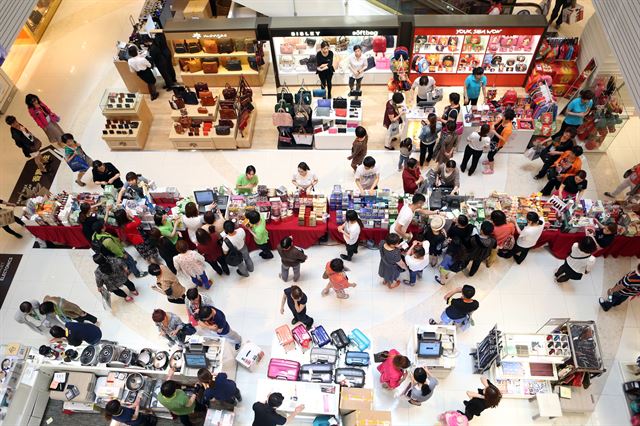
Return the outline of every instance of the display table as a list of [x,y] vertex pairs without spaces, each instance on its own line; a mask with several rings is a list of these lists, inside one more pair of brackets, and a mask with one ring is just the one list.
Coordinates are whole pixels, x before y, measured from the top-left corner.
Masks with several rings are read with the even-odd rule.
[[[351,150],[352,143],[355,138],[355,127],[349,128],[344,125],[340,125],[341,128],[346,128],[346,133],[331,133],[327,130],[314,134],[314,145],[315,149],[328,149]],[[336,120],[345,120],[346,123],[352,123],[356,122],[360,125],[363,119],[363,106],[359,107],[353,115],[350,109],[352,100],[348,98],[347,103],[347,117],[336,116],[334,108],[332,108],[329,116],[316,116],[313,118],[323,120],[323,123],[329,123],[331,128],[337,128]],[[317,100],[315,100],[313,106],[315,112],[317,107]]]
[[82,231],[82,227],[77,225],[75,226],[26,226],[26,229],[37,238],[45,241],[70,247],[83,249],[90,248],[90,244],[86,239]]
[[[456,332],[456,326],[448,325],[430,325],[414,325],[407,347],[407,356],[411,361],[412,365],[416,367],[421,366],[427,367],[434,376],[440,378],[445,378],[455,366],[458,353],[456,346],[457,345]],[[440,340],[442,347],[442,352],[440,356],[428,357],[429,358],[417,356],[418,346],[418,335],[423,333],[435,333],[435,340]]]
[[[269,241],[271,248],[275,250],[278,246],[283,238],[290,236],[292,237],[295,245],[304,249],[308,248],[316,244],[327,232],[327,222],[318,221],[316,227],[304,226],[298,225],[298,216],[290,216],[279,222],[267,222],[266,228],[269,234]],[[257,249],[252,235],[246,230],[246,237],[245,242],[250,251]]]
[[[389,231],[388,229],[380,228],[363,228],[360,233],[359,240],[360,241],[372,240],[377,244],[383,240],[388,235]],[[328,222],[328,230],[330,237],[334,240],[339,242],[344,243],[344,239],[342,235],[338,230],[338,226],[336,219],[336,214],[334,210],[330,214],[330,218]]]
[[296,407],[303,403],[305,408],[297,417],[302,417],[306,416],[312,418],[319,415],[332,415],[338,417],[339,413],[340,385],[294,381],[274,380],[263,378],[258,380],[256,391],[256,400],[263,402],[267,400],[268,395],[274,392],[280,392],[284,397],[284,402],[277,410],[286,413],[292,413]]
[[[540,247],[548,244],[550,252],[558,259],[564,259],[570,254],[572,245],[580,240],[586,235],[582,232],[574,233],[567,233],[555,230],[547,230],[542,233],[535,247]],[[627,257],[640,257],[640,237],[616,236],[611,245],[594,253],[595,256],[601,256],[605,257],[612,256],[616,258],[620,256]]]
[[[518,129],[515,123],[514,125],[513,132],[508,142],[501,150],[502,153],[524,153],[535,131],[532,129]],[[478,131],[479,133],[480,125],[473,124],[466,120],[466,107],[462,106],[461,114],[463,121],[463,132],[459,139],[457,147],[459,152],[463,152],[467,144],[467,137],[472,133]]]

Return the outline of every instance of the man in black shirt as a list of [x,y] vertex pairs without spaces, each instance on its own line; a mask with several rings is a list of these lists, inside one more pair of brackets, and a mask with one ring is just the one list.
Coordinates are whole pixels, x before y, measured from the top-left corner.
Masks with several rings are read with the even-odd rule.
[[618,228],[615,223],[610,223],[605,225],[595,219],[596,229],[587,229],[586,234],[594,239],[599,248],[604,248],[612,244],[617,234]]
[[291,421],[304,409],[304,405],[298,405],[289,416],[285,417],[276,412],[276,408],[280,407],[284,401],[284,397],[281,393],[276,392],[269,394],[266,403],[258,402],[253,404],[254,420],[251,426],[270,426],[283,425]]
[[587,187],[588,183],[586,179],[586,173],[584,170],[580,170],[576,175],[566,177],[562,182],[558,190],[559,195],[563,200],[571,198],[578,202],[582,194]]
[[[475,292],[475,287],[468,285],[464,285],[463,287],[459,287],[450,291],[444,296],[445,302],[449,302],[451,298],[449,306],[442,312],[440,319],[442,324],[448,325],[453,323],[456,324],[463,324],[468,323],[468,320],[471,314],[479,308],[479,302],[473,299]],[[432,318],[428,321],[432,325],[439,324]],[[460,293],[463,295],[459,298],[451,299],[456,294]]]
[[120,173],[118,169],[111,163],[103,163],[99,160],[94,160],[92,164],[93,182],[100,185],[104,188],[105,185],[112,185],[118,190],[123,187],[123,183],[120,178]]
[[562,153],[563,152],[571,149],[575,144],[574,138],[577,134],[576,128],[568,127],[560,137],[555,139],[549,138],[541,143],[548,144],[540,153],[540,157],[544,163],[543,166],[534,177],[536,180],[544,177],[549,169]]

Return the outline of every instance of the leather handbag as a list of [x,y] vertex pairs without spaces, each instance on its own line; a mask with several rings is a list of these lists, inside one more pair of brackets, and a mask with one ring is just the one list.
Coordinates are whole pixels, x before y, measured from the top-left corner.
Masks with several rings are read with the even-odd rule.
[[335,115],[338,117],[346,117],[347,115],[347,110],[343,108],[336,108],[335,111]]
[[307,38],[306,37],[305,42],[309,48],[311,48],[315,47],[316,43],[316,39],[312,38]]
[[297,53],[302,53],[306,51],[308,47],[307,46],[305,43],[295,44],[295,49],[299,52]]
[[218,121],[218,125],[223,126],[227,126],[231,128],[235,127],[234,126],[234,122],[232,120],[226,119],[221,119]]
[[284,109],[283,110],[291,115],[293,114],[293,105],[283,100],[281,100],[275,104],[274,112],[278,112],[280,109]]
[[326,89],[319,88],[321,89],[315,89],[312,91],[313,97],[322,98],[324,98],[326,95]]
[[234,88],[228,83],[226,83],[222,93],[225,100],[234,100],[237,96],[237,90]]
[[272,122],[274,126],[279,127],[293,127],[293,117],[283,109],[280,107],[279,111],[272,113]]
[[351,100],[350,103],[350,108],[360,108],[361,106],[361,100]]
[[214,73],[218,73],[218,62],[214,62],[204,61],[202,63],[202,69],[205,74]]
[[202,92],[209,92],[210,94],[208,84],[205,82],[198,82],[194,84],[194,89],[200,98],[201,91]]
[[285,130],[281,130],[279,133],[278,139],[278,143],[287,144],[291,144],[293,141],[293,137],[292,137],[290,132]]
[[390,59],[386,57],[378,57],[376,58],[375,59],[375,68],[385,70],[390,68]]
[[294,103],[294,98],[292,92],[291,94],[288,88],[285,83],[285,85],[283,85],[279,93],[277,93],[277,100],[279,103],[282,99],[283,100],[287,103],[292,104]]
[[177,134],[184,134],[184,129],[181,123],[177,122],[175,123],[174,124],[174,130],[175,130]]
[[300,110],[295,113],[293,120],[293,125],[296,127],[302,127],[306,126],[309,120],[309,116],[306,111],[302,110]]
[[198,98],[196,92],[189,90],[186,86],[185,88],[185,92],[181,95],[184,100],[185,104],[192,105],[197,105],[198,103]]
[[242,71],[242,67],[241,62],[239,59],[228,59],[224,65],[225,68],[229,71]]
[[297,93],[295,95],[295,102],[297,103],[301,103],[305,105],[311,105],[312,97],[311,91],[310,91],[303,87],[305,86],[301,86]]
[[328,107],[317,107],[315,110],[315,115],[318,117],[329,117],[330,115],[331,109]]
[[195,41],[190,41],[192,42],[188,42],[187,47],[188,53],[196,53],[201,52],[202,48],[199,42]]
[[218,52],[218,48],[217,41],[214,39],[202,39],[201,41],[202,47],[204,52],[214,54],[220,53]]
[[237,118],[237,114],[235,109],[228,109],[224,108],[226,109],[220,109],[219,114],[219,118],[222,119],[235,119]]
[[313,133],[307,133],[304,127],[300,127],[299,131],[295,133],[293,133],[293,137],[297,145],[302,145],[311,146],[313,143]]
[[232,39],[227,37],[223,38],[218,39],[217,43],[218,47],[218,52],[221,53],[232,53],[234,50],[234,44]]
[[236,51],[246,51],[246,39],[244,38],[233,38],[233,40],[234,46]]
[[198,58],[187,59],[186,63],[188,71],[188,72],[193,73],[197,72],[202,70],[202,63],[200,59]]
[[217,135],[230,135],[231,128],[228,126],[216,125],[215,127],[215,131]]
[[339,36],[337,40],[336,47],[336,51],[341,52],[339,51],[344,51],[348,49],[349,42],[346,36]]
[[187,46],[186,41],[174,41],[174,49],[175,53],[180,54],[188,53],[187,52]]
[[338,97],[333,99],[333,108],[336,109],[343,108],[341,109],[346,109],[347,107],[347,100],[346,98]]
[[217,101],[217,96],[215,97],[210,93],[212,92],[208,92],[208,94],[202,95],[200,99],[200,101],[201,105],[206,106],[215,106],[215,105]]
[[294,50],[294,46],[290,44],[286,43],[282,43],[279,48],[280,54],[286,54],[288,55],[293,54]]
[[198,113],[201,114],[208,114],[209,111],[208,110],[206,107],[198,107],[197,110]]
[[173,95],[169,102],[171,109],[176,110],[178,110],[185,107],[185,103],[183,98]]
[[309,57],[306,63],[307,70],[310,72],[314,72],[314,74],[317,70],[317,59],[315,55],[313,55]]
[[367,59],[367,66],[365,70],[366,71],[367,71],[376,67],[376,62],[374,57],[370,56],[368,56]]
[[246,38],[245,40],[245,44],[247,53],[255,53],[256,51],[257,40],[252,38]]
[[257,71],[259,70],[258,61],[257,63],[257,58],[252,56],[250,56],[246,59],[248,60],[249,67],[254,70]]

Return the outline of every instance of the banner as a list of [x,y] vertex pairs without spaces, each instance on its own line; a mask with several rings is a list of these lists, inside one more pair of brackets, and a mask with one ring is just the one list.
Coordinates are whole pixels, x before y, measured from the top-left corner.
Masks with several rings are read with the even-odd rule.
[[5,299],[15,275],[22,256],[21,254],[0,254],[0,307],[1,307]]

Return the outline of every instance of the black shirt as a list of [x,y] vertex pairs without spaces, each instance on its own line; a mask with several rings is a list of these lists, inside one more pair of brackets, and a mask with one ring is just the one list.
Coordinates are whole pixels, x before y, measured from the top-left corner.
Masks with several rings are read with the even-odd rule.
[[563,183],[564,187],[564,191],[570,194],[574,195],[587,188],[588,181],[585,179],[580,182],[581,183],[576,183],[575,176],[569,176],[564,179]]
[[291,295],[291,288],[290,287],[284,289],[284,293],[286,297],[288,307],[294,315],[302,315],[306,314],[306,308],[307,298],[306,294],[303,293],[301,298],[298,303],[301,305],[305,305],[305,308],[299,313],[296,312],[295,305],[294,301]]
[[464,302],[462,298],[456,298],[451,300],[450,306],[446,308],[446,313],[449,318],[454,320],[463,318],[467,315],[471,313],[479,308],[479,302],[475,300],[469,303]]
[[274,408],[268,406],[266,403],[257,402],[253,404],[254,417],[253,426],[270,426],[283,425],[287,422],[287,418],[277,413]]
[[34,151],[35,143],[36,138],[32,135],[32,139],[28,138],[21,130],[11,127],[10,129],[12,137],[16,145],[17,146],[22,149],[22,151],[25,157],[30,158],[30,154]]
[[615,234],[606,234],[600,229],[599,229],[595,232],[594,236],[595,240],[598,245],[599,246],[603,248],[608,246],[611,245],[615,238]]
[[429,255],[436,256],[442,254],[443,249],[446,238],[445,233],[441,231],[439,234],[434,234],[430,226],[426,225],[423,235],[424,239],[429,242]]
[[[114,176],[120,173],[119,170],[111,163],[107,162],[102,164],[105,166],[105,171],[101,172],[96,168],[92,168],[93,180],[95,182],[104,182],[108,181]],[[118,179],[114,180],[112,184],[118,190],[123,187],[123,183],[119,177]],[[100,185],[104,188],[105,185]]]
[[462,245],[466,248],[470,248],[469,247],[470,240],[473,233],[474,227],[473,225],[469,224],[463,228],[459,227],[460,226],[454,224],[450,227],[448,231],[448,235],[454,245]]
[[327,64],[330,66],[325,70],[323,71],[317,70],[317,73],[329,73],[333,74],[335,70],[334,71],[333,62],[333,53],[330,49],[329,52],[327,56],[324,56],[321,51],[318,51],[316,55],[317,66],[319,69],[321,65]]

